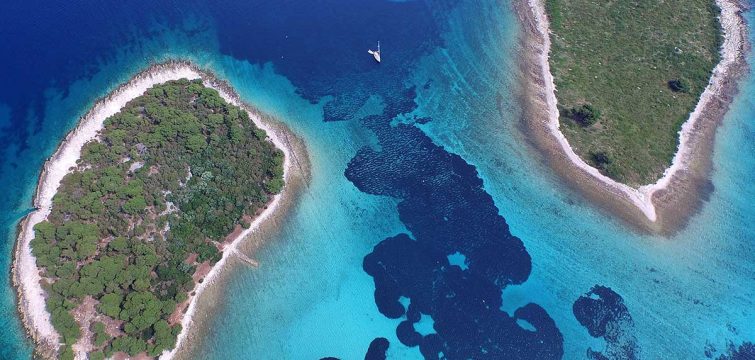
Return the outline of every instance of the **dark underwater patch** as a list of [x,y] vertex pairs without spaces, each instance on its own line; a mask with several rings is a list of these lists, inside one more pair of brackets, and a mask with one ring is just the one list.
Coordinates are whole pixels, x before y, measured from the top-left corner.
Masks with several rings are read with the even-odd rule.
[[592,337],[603,338],[606,342],[606,349],[603,353],[587,348],[587,358],[599,360],[605,359],[628,360],[638,359],[639,353],[634,331],[634,322],[621,296],[608,287],[596,285],[587,293],[576,300],[573,306],[573,312],[578,321],[586,328]]
[[[380,312],[389,318],[405,318],[397,328],[398,339],[406,346],[419,346],[424,358],[527,359],[559,358],[563,355],[562,337],[554,322],[539,305],[529,304],[517,310],[512,316],[501,310],[503,288],[510,284],[522,284],[531,272],[531,260],[521,240],[511,234],[504,218],[500,216],[492,198],[485,191],[475,168],[459,157],[438,146],[417,127],[406,124],[389,125],[395,117],[411,112],[416,108],[414,87],[386,96],[384,114],[365,117],[362,122],[377,135],[381,150],[361,148],[346,168],[346,177],[365,193],[390,196],[401,199],[398,208],[400,218],[412,235],[401,234],[382,240],[364,260],[363,268],[375,281],[375,301]],[[421,313],[433,317],[435,333],[422,336],[413,327]],[[449,263],[448,256],[456,253],[463,254],[468,268],[464,270]],[[534,327],[534,332],[519,326],[516,319],[522,319]],[[404,297],[410,300],[406,308],[399,300]]]
[[[375,280],[375,303],[385,317],[402,320],[396,330],[399,341],[408,346],[418,346],[424,358],[527,359],[561,358],[563,351],[562,335],[546,311],[536,304],[529,304],[509,314],[501,310],[503,288],[526,281],[531,271],[531,259],[520,239],[512,235],[474,168],[457,155],[447,152],[412,124],[392,123],[399,115],[407,115],[416,109],[416,88],[405,85],[418,60],[435,48],[443,46],[444,11],[433,11],[423,2],[376,2],[357,6],[340,4],[349,8],[350,23],[356,18],[375,27],[349,26],[347,30],[341,29],[342,8],[322,15],[332,22],[302,14],[302,28],[321,27],[304,42],[299,33],[269,45],[281,54],[279,59],[269,51],[255,51],[252,45],[234,55],[262,62],[269,61],[295,85],[299,94],[314,103],[330,97],[324,108],[324,121],[349,120],[371,95],[378,95],[384,103],[384,113],[356,119],[375,133],[381,149],[361,148],[348,165],[344,175],[362,192],[401,199],[398,208],[399,215],[409,232],[384,239],[364,258],[363,268]],[[385,60],[379,65],[366,55],[366,47],[381,39]],[[432,318],[435,332],[423,335],[414,328],[422,313]],[[467,269],[450,265],[447,256],[456,253],[463,254]],[[448,10],[456,2],[446,1],[431,6]],[[222,47],[242,48],[232,44],[234,39],[223,39]],[[415,123],[429,123],[432,117],[417,117]],[[262,24],[262,34],[267,27],[274,28],[274,24]],[[401,303],[402,296],[410,301],[406,307]],[[525,330],[517,321],[531,325]],[[377,15],[381,21],[370,21]]]
[[386,338],[378,337],[371,342],[369,348],[365,357],[365,360],[386,360],[386,352],[390,345],[390,343]]
[[[748,341],[744,342],[737,347],[733,342],[729,342],[725,353],[716,358],[716,360],[755,360],[755,344]],[[708,358],[712,358],[712,354],[706,351],[706,355]]]

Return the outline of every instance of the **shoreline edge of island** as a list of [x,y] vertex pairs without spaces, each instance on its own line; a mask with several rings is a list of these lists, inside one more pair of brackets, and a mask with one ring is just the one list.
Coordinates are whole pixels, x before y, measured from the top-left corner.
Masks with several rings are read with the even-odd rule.
[[[158,358],[166,360],[172,359],[185,341],[192,325],[197,302],[203,292],[224,269],[229,257],[237,255],[245,257],[237,247],[266,221],[282,210],[280,205],[284,197],[290,197],[292,192],[291,178],[304,179],[308,177],[308,159],[303,141],[294,135],[284,124],[265,115],[243,101],[228,83],[189,61],[179,60],[170,60],[152,65],[137,74],[102,98],[98,99],[60,143],[53,154],[47,159],[39,176],[33,202],[34,209],[19,222],[11,272],[12,281],[17,295],[17,308],[27,334],[33,339],[35,346],[34,353],[43,358],[54,358],[59,347],[60,336],[53,327],[45,302],[45,293],[41,285],[41,277],[30,244],[34,236],[34,225],[46,219],[51,210],[53,198],[62,180],[76,164],[84,144],[97,137],[107,118],[117,113],[130,101],[142,95],[152,86],[173,80],[186,79],[201,79],[206,87],[216,90],[225,101],[246,111],[256,126],[266,132],[269,140],[284,154],[283,173],[284,187],[253,220],[251,224],[222,248],[222,257],[194,287],[189,294],[188,306],[180,321],[182,328],[172,349],[161,354]],[[86,359],[86,352],[75,351],[76,359]],[[295,187],[302,181],[294,181]]]
[[719,17],[723,38],[720,50],[721,59],[713,70],[708,84],[679,132],[677,150],[670,165],[655,183],[634,188],[605,176],[577,155],[560,129],[555,83],[550,68],[550,30],[544,0],[515,0],[512,7],[520,22],[519,46],[520,50],[519,61],[522,90],[520,96],[523,106],[523,130],[528,141],[538,149],[552,169],[572,187],[577,189],[591,201],[640,229],[653,233],[670,234],[682,228],[694,212],[700,208],[703,199],[712,187],[710,177],[715,130],[722,121],[738,89],[738,81],[748,70],[745,55],[749,50],[745,20],[741,13],[748,7],[737,0],[715,0],[721,11]]

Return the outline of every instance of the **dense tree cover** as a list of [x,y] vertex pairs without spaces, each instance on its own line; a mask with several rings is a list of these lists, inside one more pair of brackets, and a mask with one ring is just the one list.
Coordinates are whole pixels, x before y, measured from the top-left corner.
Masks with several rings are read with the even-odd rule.
[[[144,352],[154,356],[174,346],[181,325],[170,326],[167,320],[194,286],[192,276],[198,263],[218,261],[221,255],[216,247],[242,220],[244,215],[253,215],[283,188],[283,155],[266,138],[266,132],[255,127],[245,111],[224,101],[215,90],[204,87],[200,81],[178,80],[155,86],[107,120],[97,139],[85,144],[77,167],[64,178],[53,200],[53,208],[47,220],[36,225],[32,250],[49,281],[47,307],[55,327],[63,339],[62,357],[72,356],[71,347],[83,333],[71,313],[88,295],[97,300],[97,311],[103,316],[122,321],[120,337],[107,334],[104,323],[96,322],[91,327],[97,351],[89,355],[96,360],[120,351],[133,355]],[[188,263],[191,254],[197,254],[196,262]]]

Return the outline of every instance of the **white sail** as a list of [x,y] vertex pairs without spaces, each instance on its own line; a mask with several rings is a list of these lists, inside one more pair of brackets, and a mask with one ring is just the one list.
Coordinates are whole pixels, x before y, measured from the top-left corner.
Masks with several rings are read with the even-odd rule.
[[380,43],[378,40],[378,45],[377,50],[375,50],[369,49],[368,52],[369,54],[373,55],[374,59],[379,63],[381,62],[381,54],[380,47]]

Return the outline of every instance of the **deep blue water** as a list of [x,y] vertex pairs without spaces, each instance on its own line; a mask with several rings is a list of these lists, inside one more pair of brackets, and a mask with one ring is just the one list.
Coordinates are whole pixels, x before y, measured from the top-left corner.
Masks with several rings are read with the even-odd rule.
[[[639,234],[592,207],[560,183],[527,144],[517,126],[521,114],[516,95],[517,20],[505,1],[225,1],[85,3],[12,2],[0,14],[0,179],[1,267],[9,269],[17,221],[29,210],[36,179],[44,160],[92,103],[150,63],[173,58],[188,58],[226,78],[246,100],[286,122],[306,143],[312,162],[312,179],[293,208],[253,254],[263,265],[258,269],[232,268],[203,307],[213,316],[198,319],[201,336],[193,341],[186,358],[273,358],[314,359],[329,356],[350,359],[387,354],[389,358],[585,358],[700,358],[737,352],[741,343],[755,340],[755,243],[755,105],[751,101],[755,83],[749,76],[718,135],[712,197],[684,230],[668,239]],[[15,299],[7,270],[0,288],[0,359],[30,358],[32,352],[15,312]],[[365,51],[380,39],[385,61],[377,66]]]

